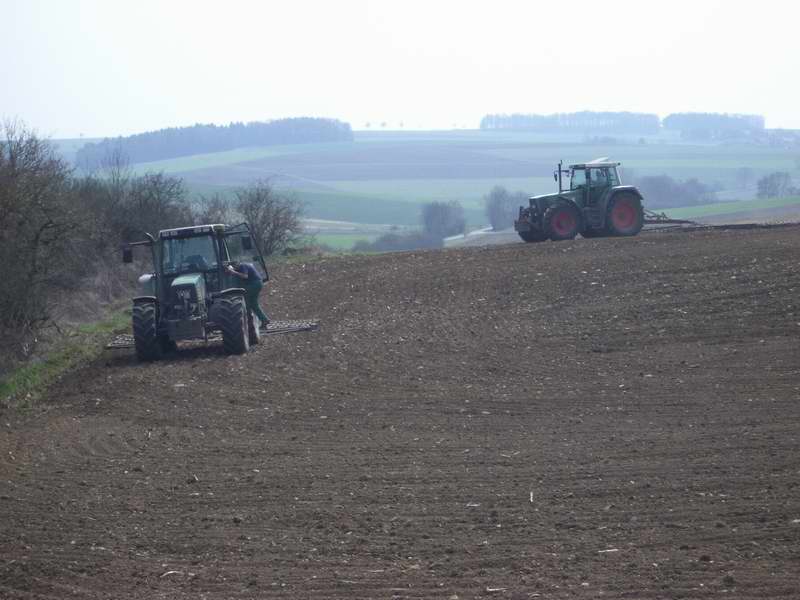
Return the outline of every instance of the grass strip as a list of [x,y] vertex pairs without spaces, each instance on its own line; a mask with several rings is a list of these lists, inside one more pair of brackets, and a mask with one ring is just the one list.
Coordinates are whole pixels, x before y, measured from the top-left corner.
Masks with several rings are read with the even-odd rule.
[[97,322],[71,327],[53,343],[43,356],[8,373],[0,382],[0,402],[6,406],[22,410],[28,409],[56,381],[67,372],[90,362],[101,354],[111,335],[127,331],[130,327],[130,316],[128,311],[120,310]]

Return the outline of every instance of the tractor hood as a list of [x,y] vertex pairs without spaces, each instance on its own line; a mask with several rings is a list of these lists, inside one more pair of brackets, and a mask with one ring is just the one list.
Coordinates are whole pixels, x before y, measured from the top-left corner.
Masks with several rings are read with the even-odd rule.
[[204,279],[202,274],[196,273],[191,273],[178,276],[172,281],[171,285],[172,287],[183,286],[204,286]]
[[575,201],[576,192],[568,190],[560,193],[546,194],[534,196],[530,198],[529,202],[531,206],[536,205],[537,201],[548,200],[548,204],[555,200],[559,198],[563,198]]
[[176,277],[171,283],[171,290],[193,290],[191,296],[194,302],[203,302],[206,295],[206,288],[204,276],[199,273],[190,273]]

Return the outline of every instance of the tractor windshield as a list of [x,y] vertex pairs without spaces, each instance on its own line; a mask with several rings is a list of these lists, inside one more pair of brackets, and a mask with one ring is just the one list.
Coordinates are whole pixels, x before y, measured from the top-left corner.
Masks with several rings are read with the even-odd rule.
[[176,274],[188,272],[209,271],[217,268],[217,256],[214,241],[210,235],[193,237],[162,239],[162,265],[164,273],[171,274]]

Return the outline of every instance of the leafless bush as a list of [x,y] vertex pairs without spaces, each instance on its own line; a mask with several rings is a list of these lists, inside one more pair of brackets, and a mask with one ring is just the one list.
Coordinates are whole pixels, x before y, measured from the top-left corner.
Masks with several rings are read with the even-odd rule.
[[517,215],[520,206],[527,204],[527,196],[522,192],[511,193],[504,186],[495,186],[484,199],[486,214],[493,229],[497,231],[511,227]]
[[71,170],[56,154],[50,145],[22,126],[15,123],[4,123],[0,144],[0,337],[21,356],[27,354],[32,347],[36,331],[48,318],[50,309],[57,296],[57,291],[75,286],[74,273],[80,270],[80,253],[75,243],[76,235],[82,224],[81,212],[75,202],[70,179]]

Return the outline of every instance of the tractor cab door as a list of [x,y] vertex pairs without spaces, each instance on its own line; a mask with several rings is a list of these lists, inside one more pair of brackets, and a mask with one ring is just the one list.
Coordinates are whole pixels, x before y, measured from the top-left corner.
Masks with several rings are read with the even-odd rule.
[[612,183],[609,168],[603,168],[587,169],[588,181],[588,206],[597,206],[605,196],[611,187]]
[[588,198],[588,179],[587,181],[588,170],[581,168],[574,168],[570,175],[570,189],[574,194],[575,203],[579,206],[585,206]]
[[227,229],[224,235],[225,243],[228,253],[228,260],[231,262],[243,262],[252,264],[258,272],[263,281],[269,279],[268,273],[265,262],[254,239],[247,223],[243,223]]

